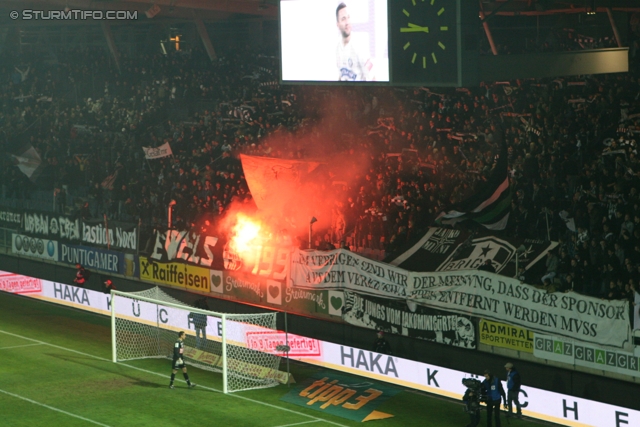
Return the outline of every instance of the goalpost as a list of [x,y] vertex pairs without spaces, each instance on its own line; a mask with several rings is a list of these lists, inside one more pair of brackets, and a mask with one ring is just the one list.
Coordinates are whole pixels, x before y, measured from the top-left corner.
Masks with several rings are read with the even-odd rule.
[[[173,358],[173,345],[177,340],[179,331],[184,331],[187,335],[183,357],[189,366],[222,373],[224,393],[276,386],[280,357],[267,343],[276,331],[276,313],[254,314],[227,314],[198,309],[184,304],[157,287],[145,291],[128,293],[112,290],[111,309],[112,355],[113,362],[150,358]],[[206,318],[206,339],[196,335],[195,325]]]

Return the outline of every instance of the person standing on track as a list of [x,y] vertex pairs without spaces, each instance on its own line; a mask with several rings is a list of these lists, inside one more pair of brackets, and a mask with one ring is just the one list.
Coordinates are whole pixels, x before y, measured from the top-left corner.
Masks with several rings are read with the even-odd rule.
[[508,363],[504,366],[507,371],[507,406],[506,404],[507,413],[506,417],[508,418],[512,417],[512,404],[515,403],[516,409],[516,418],[522,418],[522,414],[521,405],[519,401],[519,396],[521,384],[521,378],[519,373],[516,369],[512,363]]
[[492,374],[489,370],[485,370],[484,376],[485,380],[482,384],[485,389],[485,391],[487,398],[486,404],[487,410],[487,426],[492,427],[492,414],[495,419],[495,427],[501,427],[500,416],[501,399],[506,404],[506,395],[500,379]]

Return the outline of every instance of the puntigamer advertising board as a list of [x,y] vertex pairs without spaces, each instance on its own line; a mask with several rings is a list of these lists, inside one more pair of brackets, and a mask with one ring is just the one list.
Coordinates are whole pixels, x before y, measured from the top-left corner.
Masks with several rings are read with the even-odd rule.
[[105,272],[119,274],[124,274],[125,266],[124,258],[124,253],[100,248],[67,244],[59,242],[60,261],[71,265],[80,264],[89,269],[99,270]]

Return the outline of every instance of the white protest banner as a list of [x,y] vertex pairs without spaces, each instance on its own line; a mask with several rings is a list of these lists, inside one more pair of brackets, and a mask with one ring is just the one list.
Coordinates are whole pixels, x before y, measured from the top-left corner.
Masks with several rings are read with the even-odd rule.
[[630,328],[628,302],[621,300],[603,300],[573,292],[565,293],[550,293],[527,284],[521,284],[518,280],[493,273],[475,270],[450,273],[410,273],[411,285],[407,296],[420,304],[444,310],[475,315],[527,328],[534,331],[569,337],[588,342],[621,348],[630,345]]
[[291,270],[292,286],[311,289],[333,289],[348,290],[387,298],[411,300],[419,304],[440,310],[483,317],[488,319],[524,327],[533,331],[565,336],[597,344],[621,348],[630,345],[629,311],[627,301],[608,301],[574,293],[548,293],[514,279],[496,274],[477,270],[449,272],[411,272],[365,258],[346,250],[324,251],[293,251]]
[[294,250],[291,260],[291,277],[294,287],[317,289],[345,289],[367,294],[392,298],[406,298],[408,271],[386,264],[374,261],[344,249],[340,249],[326,252]]
[[145,159],[156,159],[171,156],[172,152],[171,148],[168,142],[158,147],[153,148],[149,147],[141,147],[145,153]]

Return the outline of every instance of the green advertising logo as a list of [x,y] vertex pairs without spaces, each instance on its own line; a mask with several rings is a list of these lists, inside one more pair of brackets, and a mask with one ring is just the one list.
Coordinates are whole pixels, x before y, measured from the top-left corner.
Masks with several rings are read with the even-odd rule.
[[338,297],[332,296],[330,302],[334,310],[340,310],[341,308],[343,303],[342,298]]
[[223,272],[218,270],[210,270],[210,282],[211,284],[210,289],[212,293],[224,294],[223,283]]
[[334,316],[342,318],[345,301],[344,292],[335,290],[324,291],[327,292],[327,300],[328,314]]
[[282,305],[282,295],[281,288],[282,284],[280,282],[270,279],[266,279],[267,297],[267,303],[277,305]]
[[631,375],[638,377],[638,372],[640,372],[640,359],[632,353],[609,351],[588,346],[571,343],[544,337],[537,335],[534,340],[534,356],[541,358],[549,358],[556,361],[590,367],[597,367],[593,365],[599,365],[599,369]]
[[557,341],[556,341],[554,343],[554,353],[560,354],[564,354],[564,349],[563,342]]
[[268,291],[270,295],[273,299],[275,299],[280,295],[280,291],[279,287],[274,285],[270,285]]
[[361,422],[377,419],[381,419],[393,417],[393,415],[380,412],[375,410],[381,404],[397,394],[399,390],[381,383],[361,378],[351,377],[324,371],[303,382],[290,392],[280,399],[284,401],[316,410],[321,412],[325,412],[348,419]]
[[220,276],[218,275],[213,275],[212,273],[211,280],[211,284],[216,288],[217,288],[222,284],[222,280]]

